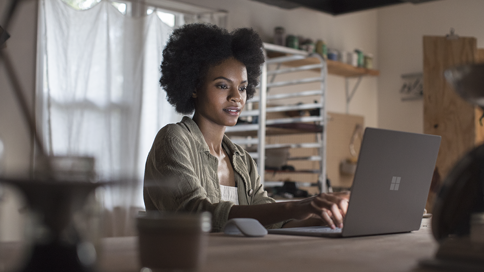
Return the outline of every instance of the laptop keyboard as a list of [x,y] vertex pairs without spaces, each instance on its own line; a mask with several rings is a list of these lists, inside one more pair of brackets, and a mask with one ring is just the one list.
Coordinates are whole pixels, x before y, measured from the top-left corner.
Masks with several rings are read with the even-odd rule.
[[322,226],[313,226],[309,227],[299,227],[293,228],[275,229],[268,231],[271,233],[283,232],[287,233],[292,232],[298,233],[302,232],[311,233],[333,233],[337,234],[342,232],[342,229],[340,228],[331,229],[330,227]]

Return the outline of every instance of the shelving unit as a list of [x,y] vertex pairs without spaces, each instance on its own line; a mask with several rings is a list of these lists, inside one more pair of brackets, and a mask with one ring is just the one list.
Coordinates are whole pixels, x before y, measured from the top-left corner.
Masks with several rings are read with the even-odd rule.
[[[261,183],[264,184],[266,174],[274,173],[274,170],[265,170],[265,160],[260,158],[265,158],[265,151],[268,149],[285,147],[292,148],[307,148],[318,149],[318,155],[290,157],[290,161],[319,161],[319,169],[298,169],[294,171],[276,171],[280,173],[294,173],[319,174],[318,184],[320,191],[327,192],[326,183],[326,169],[325,165],[326,155],[326,115],[325,98],[327,73],[345,77],[360,77],[366,75],[378,75],[379,71],[355,67],[346,64],[324,59],[317,54],[275,45],[264,43],[266,61],[263,66],[259,88],[259,97],[255,97],[248,102],[259,105],[257,110],[250,107],[241,114],[241,118],[257,120],[256,123],[241,124],[227,128],[226,133],[235,143],[243,145],[257,145],[257,153],[251,153],[252,157],[257,160],[259,173],[261,177]],[[301,134],[308,134],[308,133],[316,135],[316,142],[280,144],[266,144],[266,136]],[[316,99],[317,103],[307,103],[291,105],[268,105],[268,101],[276,101],[282,99],[295,99],[304,97]],[[285,112],[311,110],[312,114],[308,116],[302,116],[292,117],[283,115]],[[271,94],[271,89],[290,86],[296,90],[290,93]],[[284,74],[290,74],[295,75],[296,79],[278,81],[274,81],[275,77]],[[319,88],[306,90],[308,83],[319,83]],[[268,113],[279,114],[278,118],[266,119]],[[312,71],[318,73],[296,73],[303,71]]]

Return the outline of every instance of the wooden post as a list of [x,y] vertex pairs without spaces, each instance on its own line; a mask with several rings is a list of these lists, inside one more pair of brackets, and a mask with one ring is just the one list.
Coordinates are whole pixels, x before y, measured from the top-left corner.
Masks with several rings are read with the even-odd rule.
[[461,37],[457,39],[449,39],[445,37],[424,36],[423,41],[424,61],[424,133],[442,136],[442,139],[431,188],[426,208],[431,213],[435,195],[441,183],[458,160],[467,152],[474,147],[480,136],[482,139],[482,131],[477,129],[480,115],[475,107],[459,97],[444,77],[444,71],[451,67],[464,64],[475,63],[478,57],[477,43],[475,38],[467,37]]
[[467,102],[460,98],[446,81],[444,77],[444,71],[453,66],[475,62],[477,55],[477,47],[475,38],[468,38],[448,39],[445,37],[438,37],[426,36],[423,38],[424,60],[424,133],[438,135],[442,136],[441,146],[437,162],[437,167],[441,177],[445,178],[454,165],[465,153],[475,146],[476,138],[476,115],[475,108]]
[[[481,122],[480,118],[483,116],[484,112],[480,107],[476,107],[475,111],[476,121],[475,119],[476,133],[476,145],[479,145],[484,143],[484,117]],[[477,55],[476,62],[480,63],[484,63],[484,49],[478,49],[477,51]]]

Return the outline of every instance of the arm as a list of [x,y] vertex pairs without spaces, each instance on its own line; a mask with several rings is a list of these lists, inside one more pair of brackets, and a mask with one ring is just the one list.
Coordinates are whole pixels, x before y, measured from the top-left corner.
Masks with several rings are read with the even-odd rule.
[[250,181],[250,186],[254,191],[254,196],[249,206],[243,205],[233,206],[230,211],[229,218],[252,218],[256,219],[263,225],[269,228],[292,227],[301,226],[320,225],[327,224],[331,226],[337,225],[341,225],[348,206],[349,192],[330,194],[321,194],[317,196],[299,201],[295,201],[275,203],[274,199],[268,197],[266,192],[260,182],[260,177],[257,172],[257,167],[254,161],[246,151],[245,156],[245,165],[247,165],[248,178]]
[[321,194],[317,196],[298,201],[265,204],[245,206],[232,206],[229,213],[229,218],[253,218],[257,220],[263,225],[267,225],[290,219],[297,219],[287,223],[283,227],[291,227],[322,223],[321,219],[332,228],[338,227],[342,227],[344,217],[347,211],[349,194],[345,193],[343,194]]
[[228,217],[229,210],[234,204],[230,202],[222,201],[218,203],[214,203],[210,200],[214,191],[213,185],[209,182],[209,179],[202,180],[199,176],[197,170],[200,166],[196,163],[195,159],[199,156],[198,150],[194,150],[189,142],[176,131],[169,131],[166,133],[160,133],[154,143],[146,164],[144,191],[146,208],[164,211],[179,212],[196,212],[207,211],[212,214],[212,227],[214,231],[219,231],[225,223]]

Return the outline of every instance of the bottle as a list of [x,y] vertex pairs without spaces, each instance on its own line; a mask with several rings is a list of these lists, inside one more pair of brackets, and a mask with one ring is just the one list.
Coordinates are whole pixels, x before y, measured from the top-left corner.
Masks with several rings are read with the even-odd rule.
[[274,30],[274,36],[273,40],[274,44],[284,46],[285,44],[286,39],[285,30],[283,27],[276,27]]

